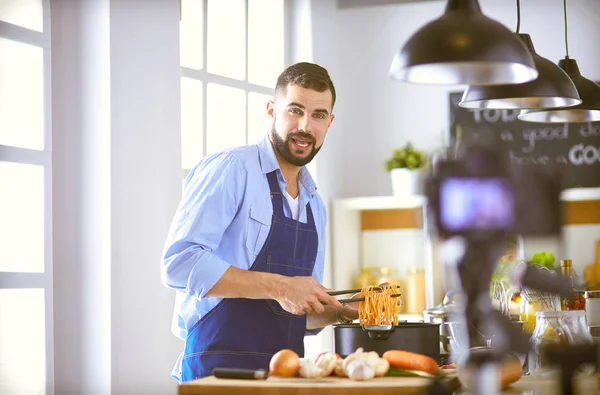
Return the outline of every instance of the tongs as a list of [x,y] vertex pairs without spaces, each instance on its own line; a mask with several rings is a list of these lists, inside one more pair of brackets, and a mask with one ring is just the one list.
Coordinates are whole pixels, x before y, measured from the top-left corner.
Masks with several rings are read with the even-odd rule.
[[[362,291],[362,289],[351,289],[347,290],[333,291],[327,292],[330,296],[334,296],[348,294],[354,294],[358,293]],[[343,304],[346,303],[350,303],[363,301],[366,299],[364,298],[349,298],[347,299],[338,299],[339,302]],[[399,297],[402,295],[399,293],[397,294],[392,294],[391,297]],[[374,287],[371,289],[376,290],[381,290],[381,288],[379,287]]]

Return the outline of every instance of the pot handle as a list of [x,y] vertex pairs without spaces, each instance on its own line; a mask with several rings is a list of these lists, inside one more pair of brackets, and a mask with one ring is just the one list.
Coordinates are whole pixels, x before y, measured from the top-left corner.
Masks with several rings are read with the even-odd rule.
[[381,328],[377,328],[377,325],[369,326],[371,325],[366,325],[361,328],[368,333],[369,338],[376,340],[384,340],[388,339],[395,330],[395,326],[392,325],[388,326],[382,326]]

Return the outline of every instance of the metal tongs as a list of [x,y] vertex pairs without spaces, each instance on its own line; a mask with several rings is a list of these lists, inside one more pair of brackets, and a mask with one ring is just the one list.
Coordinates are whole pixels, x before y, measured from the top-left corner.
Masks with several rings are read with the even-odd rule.
[[[327,292],[330,296],[334,296],[348,294],[354,294],[358,293],[362,291],[362,289],[351,289],[347,290],[333,291]],[[349,298],[347,299],[338,299],[339,302],[343,304],[344,303],[350,303],[363,301],[366,299],[364,298]],[[391,297],[399,297],[402,295],[399,293],[397,294],[392,294]],[[371,289],[376,290],[381,290],[381,288],[379,287],[374,287]]]

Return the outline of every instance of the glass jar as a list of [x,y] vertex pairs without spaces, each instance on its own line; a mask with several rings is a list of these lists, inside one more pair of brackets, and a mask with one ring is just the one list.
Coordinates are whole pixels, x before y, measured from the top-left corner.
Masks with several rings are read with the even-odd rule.
[[520,312],[519,317],[519,321],[523,322],[523,331],[531,335],[534,331],[536,326],[536,315],[538,311],[536,304],[529,301],[525,298],[522,297],[519,302],[519,306]]
[[[542,378],[553,377],[557,371],[557,366],[548,364],[543,354],[543,346],[551,344],[593,344],[593,340],[587,329],[586,324],[585,311],[581,310],[572,310],[570,311],[541,311],[536,314],[536,326],[530,340],[531,344],[531,349],[528,356],[529,366],[529,373],[534,377]],[[593,366],[587,365],[580,365],[579,370],[583,373],[591,374],[594,370]]]
[[406,279],[406,312],[414,314],[422,314],[426,307],[426,290],[425,269],[418,267],[409,267],[409,273]]

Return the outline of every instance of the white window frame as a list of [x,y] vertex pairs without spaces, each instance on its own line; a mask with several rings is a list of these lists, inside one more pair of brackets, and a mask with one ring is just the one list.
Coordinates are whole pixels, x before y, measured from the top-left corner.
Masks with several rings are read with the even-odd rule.
[[0,272],[0,289],[43,289],[45,305],[45,341],[46,395],[54,395],[54,344],[53,293],[53,253],[52,248],[53,242],[52,231],[53,227],[52,216],[52,170],[51,93],[50,0],[42,0],[43,14],[43,25],[42,32],[36,31],[9,23],[0,20],[0,37],[6,39],[32,45],[43,49],[44,113],[44,150],[38,150],[0,145],[0,161],[43,166],[44,175],[44,273],[36,273]]
[[[240,80],[219,75],[207,72],[207,65],[208,9],[208,0],[201,0],[203,3],[203,25],[202,68],[199,70],[181,66],[181,78],[189,78],[203,83],[202,96],[202,158],[207,155],[207,88],[208,84],[213,83],[228,87],[240,89],[245,91],[246,97],[250,92],[268,95],[273,95],[274,87],[266,87],[248,82],[249,52],[248,54],[249,40],[248,28],[249,22],[249,0],[245,0],[245,27],[246,31],[245,38],[245,68],[245,80]],[[289,13],[290,7],[289,0],[283,0],[283,38],[284,48],[283,55],[284,57],[283,62],[286,66],[290,57],[290,52],[288,39],[289,35]],[[245,119],[246,127],[246,143],[248,142],[249,132],[247,104],[246,107]],[[183,178],[186,178],[191,170],[183,168]]]

